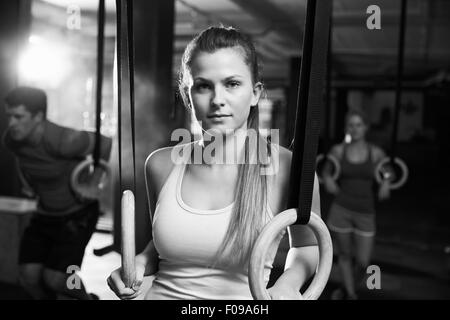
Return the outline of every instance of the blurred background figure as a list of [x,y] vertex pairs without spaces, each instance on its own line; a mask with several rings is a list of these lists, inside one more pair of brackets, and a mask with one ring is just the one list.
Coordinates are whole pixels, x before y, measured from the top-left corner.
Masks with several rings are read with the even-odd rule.
[[[46,119],[47,97],[44,91],[30,87],[17,87],[7,94],[5,101],[6,113],[8,117],[8,128],[3,136],[4,145],[15,154],[23,183],[28,189],[28,195],[33,193],[38,200],[38,207],[22,238],[19,255],[19,279],[21,284],[34,299],[49,299],[63,296],[80,299],[90,299],[93,297],[87,293],[81,280],[72,288],[68,288],[67,281],[75,270],[80,270],[85,248],[94,232],[99,215],[99,206],[97,200],[85,201],[76,197],[70,183],[70,177],[75,166],[87,156],[93,153],[95,140],[93,132],[79,131],[60,126]],[[111,150],[111,139],[103,137],[101,157],[107,161]]]
[[337,289],[332,298],[338,298],[357,299],[356,287],[363,278],[366,268],[370,263],[376,230],[375,215],[375,197],[381,200],[387,199],[390,194],[389,184],[388,180],[384,180],[382,184],[376,187],[377,191],[374,196],[374,175],[376,163],[385,157],[384,151],[378,147],[366,141],[366,134],[369,129],[365,115],[359,111],[352,110],[346,116],[346,141],[331,148],[330,154],[340,162],[340,174],[336,182],[333,178],[329,166],[324,168],[324,184],[327,192],[336,195],[330,209],[327,223],[332,234],[337,253],[342,283],[342,288]]

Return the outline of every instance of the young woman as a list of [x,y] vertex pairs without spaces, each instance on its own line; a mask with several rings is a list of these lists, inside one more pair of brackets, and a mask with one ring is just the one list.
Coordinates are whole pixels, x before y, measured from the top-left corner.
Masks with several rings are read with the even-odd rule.
[[[180,92],[188,109],[201,127],[203,134],[202,141],[157,150],[147,158],[145,170],[152,220],[153,239],[142,253],[136,256],[137,279],[134,288],[126,288],[120,277],[120,269],[114,271],[107,280],[111,288],[121,299],[132,299],[140,294],[140,284],[144,276],[154,275],[152,286],[146,294],[146,299],[252,299],[248,282],[248,264],[252,246],[262,228],[273,216],[285,209],[288,192],[291,152],[282,147],[270,144],[258,134],[258,101],[263,90],[255,48],[248,37],[232,28],[212,27],[205,30],[192,40],[184,52],[180,73]],[[269,290],[273,299],[289,299],[302,298],[299,289],[313,275],[318,262],[318,251],[316,239],[307,226],[296,226],[289,230],[291,248],[288,253],[284,273]],[[266,268],[266,282],[277,250],[274,245],[267,259]],[[320,215],[318,187],[316,182],[312,210]],[[266,171],[267,167],[258,157],[264,147],[268,152],[268,166],[277,167]],[[213,142],[215,161],[206,161],[205,152],[210,150]],[[216,155],[226,155],[227,159],[239,160],[231,163]],[[258,136],[250,140],[250,131]],[[204,155],[198,162],[198,154]]]
[[[334,201],[331,205],[327,222],[329,228],[334,234],[334,242],[338,257],[338,262],[345,292],[341,289],[337,290],[331,298],[338,298],[357,299],[355,284],[362,279],[366,268],[370,262],[376,229],[374,204],[375,200],[373,189],[374,185],[374,171],[377,163],[386,156],[383,150],[376,146],[367,142],[365,138],[368,126],[365,116],[362,112],[351,110],[346,117],[346,132],[350,138],[350,142],[346,142],[333,146],[330,152],[340,162],[341,170],[338,181],[333,180],[326,167],[324,171],[324,184],[327,191],[335,195]],[[390,192],[388,179],[378,186],[378,198],[382,200],[389,197]],[[355,257],[356,265],[352,264]]]

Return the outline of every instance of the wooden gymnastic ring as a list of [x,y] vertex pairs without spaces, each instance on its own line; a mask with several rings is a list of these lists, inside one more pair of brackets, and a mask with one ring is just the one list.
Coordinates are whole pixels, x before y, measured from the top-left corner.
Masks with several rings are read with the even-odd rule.
[[[338,178],[340,174],[341,169],[340,164],[336,157],[330,154],[327,154],[326,156],[323,154],[319,154],[316,159],[316,169],[320,161],[322,161],[326,158],[327,159],[333,164],[335,168],[334,172],[331,177],[332,179],[336,181]],[[323,179],[321,175],[319,173],[318,177],[319,183],[323,183]]]
[[[396,156],[394,159],[394,163],[396,163],[400,168],[403,173],[398,181],[394,183],[390,183],[389,185],[390,189],[397,189],[403,186],[406,182],[409,176],[409,171],[407,166],[405,162]],[[381,173],[381,169],[383,165],[391,161],[389,157],[385,157],[378,163],[376,167],[374,172],[376,181],[380,184],[384,181],[380,174]]]
[[121,261],[122,265],[121,270],[121,276],[124,283],[127,288],[132,288],[136,278],[135,257],[135,200],[133,192],[129,190],[124,190],[121,200]]
[[[79,177],[82,172],[86,167],[95,165],[92,158],[87,158],[76,166],[72,172],[70,180],[71,185],[74,192],[83,199],[91,200],[95,200],[100,198],[101,192],[103,190],[104,186],[100,184],[95,186],[83,184],[79,182]],[[110,168],[107,162],[103,160],[99,160],[98,167],[103,170],[105,175],[107,180],[110,176]],[[93,170],[97,170],[96,168]]]
[[[297,209],[288,209],[278,214],[264,227],[255,243],[250,259],[249,272],[249,280],[250,290],[254,299],[259,300],[270,300],[271,298],[266,288],[264,277],[264,267],[268,249],[282,230],[295,223],[297,219]],[[328,229],[322,219],[312,211],[308,225],[314,233],[317,239],[319,248],[319,261],[316,273],[311,283],[307,289],[302,295],[305,300],[315,300],[320,296],[326,285],[331,271],[333,258],[333,250],[331,237]]]

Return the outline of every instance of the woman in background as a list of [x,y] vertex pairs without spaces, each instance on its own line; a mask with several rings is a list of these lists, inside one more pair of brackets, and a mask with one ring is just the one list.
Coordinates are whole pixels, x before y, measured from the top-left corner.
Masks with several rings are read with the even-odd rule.
[[[338,159],[341,169],[339,178],[335,181],[331,176],[329,168],[324,167],[324,185],[327,191],[335,195],[334,200],[330,208],[327,224],[332,233],[338,258],[338,265],[341,272],[342,287],[333,293],[332,299],[357,299],[356,287],[364,277],[366,269],[370,262],[376,233],[376,224],[374,184],[374,174],[377,163],[385,157],[384,150],[366,141],[366,134],[368,130],[368,123],[364,113],[352,109],[346,116],[346,133],[350,140],[332,147],[329,154]],[[390,195],[389,180],[385,180],[378,186],[377,195],[379,200],[387,199]]]

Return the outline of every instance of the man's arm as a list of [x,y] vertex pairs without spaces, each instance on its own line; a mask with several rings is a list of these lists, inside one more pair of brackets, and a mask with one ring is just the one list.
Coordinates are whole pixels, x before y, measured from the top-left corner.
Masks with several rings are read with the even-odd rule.
[[[62,156],[68,158],[82,158],[93,154],[95,147],[95,132],[81,131],[71,129],[67,129],[63,134],[60,141],[59,146],[59,151]],[[110,156],[112,145],[112,138],[101,135],[100,146],[100,158],[107,161]]]
[[[112,138],[102,135],[100,135],[100,148],[101,146],[100,154],[100,158],[106,161],[108,161],[109,160],[112,147]],[[89,143],[89,147],[87,152],[87,156],[89,154],[93,154],[95,147],[95,132],[88,132],[90,142]]]

